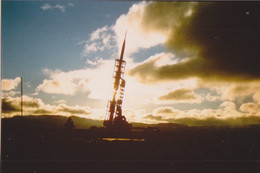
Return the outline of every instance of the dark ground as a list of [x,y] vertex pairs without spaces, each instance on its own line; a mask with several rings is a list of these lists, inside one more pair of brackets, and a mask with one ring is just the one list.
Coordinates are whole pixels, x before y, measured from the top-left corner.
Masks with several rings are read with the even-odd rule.
[[71,173],[84,172],[132,172],[185,173],[193,172],[204,173],[234,173],[260,173],[260,126],[234,127],[190,127],[173,124],[161,129],[160,135],[155,139],[142,142],[126,141],[96,141],[89,137],[91,133],[86,129],[82,129],[68,130],[61,127],[65,120],[57,120],[59,126],[48,123],[48,125],[39,123],[44,121],[36,118],[32,119],[27,118],[23,119],[23,124],[17,117],[10,119],[2,119],[2,173],[20,172],[22,173],[39,172],[46,173],[67,172]]

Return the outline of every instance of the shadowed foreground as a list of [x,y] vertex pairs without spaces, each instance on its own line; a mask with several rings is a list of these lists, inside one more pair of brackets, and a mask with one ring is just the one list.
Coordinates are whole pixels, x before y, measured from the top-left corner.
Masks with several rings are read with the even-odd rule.
[[256,172],[260,172],[260,137],[260,126],[236,127],[198,127],[176,126],[170,129],[162,131],[156,139],[141,141],[103,141],[98,138],[93,138],[91,132],[87,129],[78,129],[70,130],[53,126],[31,126],[32,121],[27,124],[28,120],[24,120],[22,129],[18,121],[2,119],[2,172],[6,173],[11,172],[77,172],[200,172],[198,173],[207,172]]

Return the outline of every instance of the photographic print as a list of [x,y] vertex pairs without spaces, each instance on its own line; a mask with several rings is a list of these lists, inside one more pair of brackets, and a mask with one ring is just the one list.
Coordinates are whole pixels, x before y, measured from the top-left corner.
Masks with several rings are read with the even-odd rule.
[[198,2],[124,1],[22,1],[2,0],[1,5],[1,146],[2,173],[26,172],[30,173],[67,172],[71,173],[84,172],[119,172],[220,173],[230,172],[241,173],[256,173],[260,171],[260,48],[260,2]]

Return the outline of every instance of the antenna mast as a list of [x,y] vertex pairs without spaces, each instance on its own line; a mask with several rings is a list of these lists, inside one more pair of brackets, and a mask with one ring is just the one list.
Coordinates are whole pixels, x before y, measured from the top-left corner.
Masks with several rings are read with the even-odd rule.
[[21,118],[23,115],[23,79],[24,78],[20,77],[21,81]]

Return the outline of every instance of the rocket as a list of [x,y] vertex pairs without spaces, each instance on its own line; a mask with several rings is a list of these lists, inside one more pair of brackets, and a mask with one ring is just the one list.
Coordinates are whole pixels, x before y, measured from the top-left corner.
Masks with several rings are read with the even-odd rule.
[[126,37],[126,33],[125,36],[122,47],[120,57],[120,59],[116,59],[115,66],[114,74],[115,72],[114,81],[114,86],[115,92],[117,89],[118,91],[119,85],[120,80],[123,80],[123,76],[126,62],[123,59],[125,47]]
[[113,89],[113,94],[112,99],[108,101],[106,115],[105,119],[103,123],[106,128],[112,128],[116,126],[124,126],[124,124],[128,124],[125,118],[122,114],[122,105],[125,87],[125,83],[124,76],[126,62],[123,59],[126,41],[126,34],[125,32],[125,37],[123,43],[121,51],[120,58],[115,60],[114,70],[113,75],[113,82],[114,80]]

